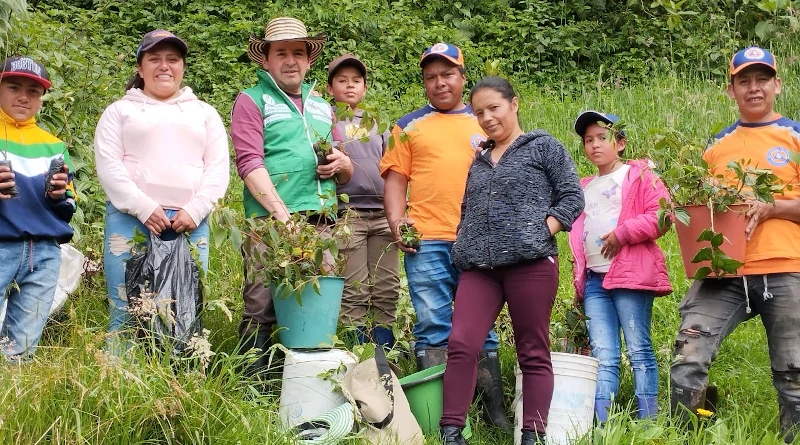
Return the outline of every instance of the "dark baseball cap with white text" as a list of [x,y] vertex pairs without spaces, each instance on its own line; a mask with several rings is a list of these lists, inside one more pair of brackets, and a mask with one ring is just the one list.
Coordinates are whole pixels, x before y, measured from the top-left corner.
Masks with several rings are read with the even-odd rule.
[[51,85],[48,74],[43,65],[29,57],[25,56],[15,56],[4,59],[0,73],[0,80],[11,77],[25,77],[35,80],[43,86],[45,90],[49,89]]

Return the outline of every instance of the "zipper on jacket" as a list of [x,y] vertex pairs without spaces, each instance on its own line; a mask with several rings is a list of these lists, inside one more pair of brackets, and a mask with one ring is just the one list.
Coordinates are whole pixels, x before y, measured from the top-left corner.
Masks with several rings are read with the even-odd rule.
[[[295,109],[302,118],[307,139],[312,152],[313,157],[316,167],[318,163],[316,155],[314,151],[313,144],[309,131],[309,127],[304,112],[301,112],[294,102],[283,90],[278,87],[271,75],[267,73],[275,86],[280,92],[289,102]],[[316,181],[318,194],[321,208],[320,210],[324,210],[325,200],[322,195],[321,180],[317,177]],[[306,99],[310,98],[312,95],[311,93],[316,85],[316,81],[312,81],[309,93]],[[306,101],[302,99],[302,86],[301,88],[301,100],[305,109]]]
[[[490,167],[490,173],[488,191],[488,212],[487,231],[491,232],[492,221],[493,219],[492,214],[494,206],[493,205],[493,186],[495,171],[494,165],[484,159],[481,159],[485,162],[489,163]],[[487,256],[490,268],[493,268],[494,262],[492,258],[492,252],[490,244],[492,237],[487,235]],[[490,152],[486,154],[491,157]]]

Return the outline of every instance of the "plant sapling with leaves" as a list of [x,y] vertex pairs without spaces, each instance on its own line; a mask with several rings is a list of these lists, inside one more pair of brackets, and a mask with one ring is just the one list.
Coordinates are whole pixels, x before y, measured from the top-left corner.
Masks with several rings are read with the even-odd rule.
[[400,237],[402,242],[411,248],[418,250],[420,249],[421,245],[422,234],[418,232],[414,226],[407,223],[402,223],[399,228]]

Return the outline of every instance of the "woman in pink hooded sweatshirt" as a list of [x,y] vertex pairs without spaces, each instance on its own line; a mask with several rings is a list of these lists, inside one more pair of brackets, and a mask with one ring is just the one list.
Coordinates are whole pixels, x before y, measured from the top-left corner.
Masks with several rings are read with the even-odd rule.
[[224,196],[229,182],[229,155],[227,134],[219,114],[213,107],[197,98],[189,87],[181,87],[188,47],[181,39],[166,30],[155,30],[145,34],[136,52],[137,72],[128,84],[125,96],[107,107],[97,125],[94,143],[96,165],[99,181],[107,197],[104,250],[104,268],[107,284],[110,310],[109,333],[124,330],[130,320],[125,293],[125,261],[129,258],[135,228],[144,233],[148,231],[165,239],[169,234],[188,232],[199,253],[200,267],[207,269],[209,231],[207,218],[217,201]]
[[613,128],[619,116],[588,110],[579,115],[574,126],[576,132],[582,139],[586,155],[598,168],[598,174],[581,180],[585,201],[584,213],[575,221],[568,241],[575,257],[574,280],[577,301],[584,305],[593,357],[600,360],[595,400],[595,414],[601,423],[605,422],[613,399],[618,390],[621,351],[620,328],[623,333],[634,377],[634,388],[637,404],[637,416],[641,419],[656,416],[658,409],[658,370],[650,333],[654,297],[670,294],[672,290],[663,253],[654,241],[663,234],[658,228],[657,213],[662,198],[668,199],[668,192],[660,179],[652,172],[648,161],[624,162],[619,158],[626,145],[625,131]]

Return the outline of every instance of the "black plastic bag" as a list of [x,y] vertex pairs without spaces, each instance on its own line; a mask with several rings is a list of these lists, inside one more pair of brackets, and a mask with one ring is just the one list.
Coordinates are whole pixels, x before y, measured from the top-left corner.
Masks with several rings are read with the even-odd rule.
[[129,310],[139,324],[139,337],[152,338],[160,348],[167,350],[171,347],[173,353],[180,354],[185,350],[188,342],[194,334],[202,335],[202,327],[200,313],[203,304],[199,268],[191,253],[188,238],[181,234],[174,237],[165,232],[159,237],[151,233],[148,247],[142,251],[134,254],[126,264],[125,278]]

